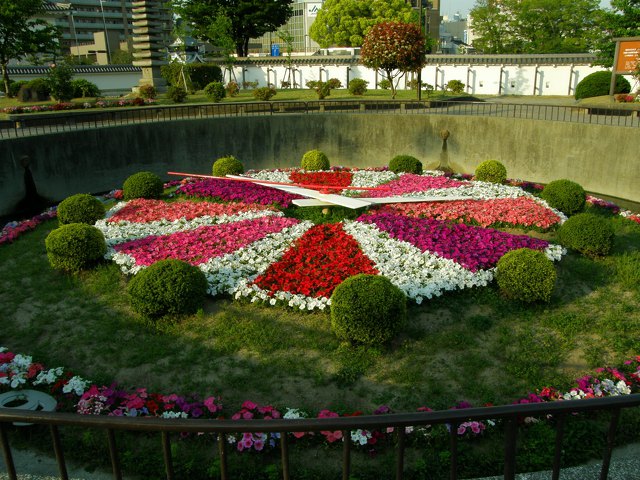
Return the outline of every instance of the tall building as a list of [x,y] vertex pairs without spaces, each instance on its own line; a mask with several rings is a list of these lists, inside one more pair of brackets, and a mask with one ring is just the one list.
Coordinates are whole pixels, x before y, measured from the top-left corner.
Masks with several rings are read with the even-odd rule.
[[73,46],[94,42],[94,32],[102,32],[116,47],[122,41],[130,42],[132,37],[132,1],[126,0],[71,0],[66,2],[54,1],[49,1],[47,7],[53,11],[56,7],[66,11],[65,15],[56,15],[51,17],[52,24],[60,28],[62,35],[62,47],[71,50]]

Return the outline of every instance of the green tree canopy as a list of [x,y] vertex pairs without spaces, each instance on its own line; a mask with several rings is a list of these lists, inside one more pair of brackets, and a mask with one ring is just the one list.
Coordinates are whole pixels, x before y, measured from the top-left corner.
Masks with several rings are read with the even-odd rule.
[[368,67],[382,70],[391,84],[392,99],[396,94],[396,83],[394,79],[404,73],[419,70],[426,64],[425,49],[425,39],[420,27],[415,23],[391,22],[382,22],[372,27],[366,36],[361,51],[361,62]]
[[417,14],[405,0],[325,0],[309,32],[311,38],[323,48],[334,46],[359,47],[363,44],[364,38],[374,25],[387,21],[395,21],[409,23],[418,21]]
[[31,54],[52,52],[57,48],[58,31],[44,20],[34,18],[44,11],[44,0],[0,0],[0,62],[5,92],[9,93],[9,84],[10,80],[8,75],[7,66],[11,59],[18,59]]
[[640,0],[611,0],[611,9],[607,9],[602,11],[598,20],[601,33],[596,42],[596,48],[598,52],[598,63],[609,68],[613,65],[615,46],[614,38],[635,37],[640,36]]
[[259,37],[268,32],[274,32],[289,19],[293,12],[291,5],[293,0],[173,0],[173,8],[188,24],[191,28],[194,36],[208,41],[217,46],[227,45],[229,37],[234,42],[237,55],[243,57],[247,56],[249,39]]
[[479,0],[470,13],[472,26],[475,36],[473,43],[478,50],[488,53],[538,54],[551,53],[576,53],[589,51],[593,43],[598,30],[597,22],[599,11],[599,0]]

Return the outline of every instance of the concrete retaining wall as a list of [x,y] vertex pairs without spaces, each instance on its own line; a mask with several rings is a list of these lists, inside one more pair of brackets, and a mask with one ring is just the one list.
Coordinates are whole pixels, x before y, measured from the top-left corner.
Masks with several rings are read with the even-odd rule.
[[333,165],[356,166],[384,166],[395,154],[409,154],[421,159],[426,169],[439,165],[442,142],[439,135],[441,129],[449,129],[448,160],[455,171],[471,173],[481,161],[491,158],[504,162],[510,177],[545,183],[558,178],[573,179],[589,191],[640,202],[640,164],[637,153],[640,149],[640,134],[633,128],[528,120],[461,116],[382,114],[326,114],[321,115],[295,115],[203,119],[123,126],[0,141],[0,215],[7,215],[24,195],[23,171],[19,159],[25,154],[32,158],[31,169],[40,194],[55,202],[78,192],[98,193],[120,187],[127,176],[141,170],[151,170],[168,179],[166,172],[170,170],[208,174],[216,157],[232,154],[242,160],[246,169],[297,166],[304,152],[317,147],[327,153]]

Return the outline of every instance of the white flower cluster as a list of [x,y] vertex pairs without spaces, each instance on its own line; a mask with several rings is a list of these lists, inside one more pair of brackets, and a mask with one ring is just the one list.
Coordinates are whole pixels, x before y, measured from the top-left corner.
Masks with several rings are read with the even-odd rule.
[[351,186],[356,187],[376,187],[382,184],[387,183],[398,178],[398,175],[391,171],[379,171],[357,170],[352,172],[352,181]]
[[10,376],[0,376],[0,384],[9,386],[14,389],[20,387],[26,383],[28,370],[32,362],[32,357],[19,354],[17,354],[10,363],[4,365],[1,371],[5,373],[10,373]]
[[354,237],[360,245],[365,255],[375,263],[375,267],[394,284],[400,288],[410,298],[415,300],[418,304],[422,303],[423,299],[441,295],[444,291],[481,286],[486,286],[493,278],[493,271],[483,270],[471,272],[452,260],[444,258],[428,252],[424,252],[409,243],[390,238],[387,233],[381,231],[372,225],[359,222],[345,221],[345,231]]
[[604,396],[606,395],[610,396],[627,395],[631,394],[631,390],[627,384],[624,381],[620,380],[617,383],[610,379],[604,379],[598,384],[594,384],[594,394],[597,396]]
[[290,172],[276,169],[274,170],[265,170],[253,171],[245,173],[245,176],[255,179],[274,182],[288,183],[292,183],[289,177]]
[[351,432],[351,439],[354,444],[362,445],[366,445],[371,437],[372,438],[371,432],[366,430],[358,429]]
[[[251,210],[232,215],[222,215],[215,217],[207,216],[207,215],[188,220],[184,218],[172,221],[166,219],[144,223],[131,222],[127,221],[113,222],[108,222],[105,220],[98,220],[95,225],[103,233],[108,247],[121,243],[153,235],[167,235],[181,231],[192,230],[202,226],[207,226],[249,220],[269,216],[283,216],[283,212],[267,210]],[[110,258],[115,252],[110,248],[105,258]]]
[[287,408],[287,409],[282,418],[285,419],[297,419],[306,418],[306,416],[303,412],[298,409],[292,408]]
[[272,294],[265,290],[261,289],[255,285],[249,285],[249,281],[243,281],[239,286],[235,294],[236,299],[243,297],[251,297],[252,302],[262,301],[267,302],[271,305],[275,305],[278,303],[284,304],[294,308],[311,311],[315,309],[324,310],[327,306],[331,304],[330,299],[326,297],[310,297],[299,294],[295,294],[284,291],[278,291]]
[[45,371],[40,371],[33,383],[35,385],[45,384],[50,385],[54,384],[63,373],[63,367],[58,367]]
[[82,378],[78,376],[74,376],[64,385],[63,389],[63,393],[70,393],[72,392],[81,397],[91,382]]
[[188,418],[188,414],[185,412],[180,412],[166,411],[162,413],[162,418],[170,419],[181,418]]

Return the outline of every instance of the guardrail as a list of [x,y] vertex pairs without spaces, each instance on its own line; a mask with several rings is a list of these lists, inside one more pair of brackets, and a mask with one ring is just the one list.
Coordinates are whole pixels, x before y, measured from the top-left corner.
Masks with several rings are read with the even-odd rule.
[[368,430],[393,428],[395,437],[395,472],[380,472],[380,478],[403,479],[405,468],[405,428],[442,424],[454,425],[450,430],[450,479],[458,479],[458,439],[455,425],[467,421],[502,420],[504,427],[504,479],[514,479],[516,470],[516,445],[519,422],[527,417],[535,416],[554,417],[556,428],[554,459],[552,467],[552,479],[557,480],[560,476],[565,419],[582,412],[607,412],[611,414],[599,479],[607,479],[621,409],[640,407],[640,394],[593,399],[562,401],[415,413],[313,419],[235,420],[201,420],[95,416],[66,413],[36,412],[12,409],[0,409],[0,444],[10,480],[17,480],[17,475],[8,439],[9,425],[12,421],[49,425],[61,480],[68,479],[65,458],[60,439],[59,427],[80,427],[84,429],[104,429],[106,433],[114,480],[123,479],[115,436],[115,431],[159,432],[167,480],[175,479],[170,435],[183,432],[216,434],[221,479],[229,479],[226,435],[236,433],[259,432],[280,434],[280,461],[283,480],[293,479],[291,471],[288,434],[295,432],[313,432],[339,430],[343,432],[342,458],[342,480],[349,480],[351,468],[351,430],[360,429]]
[[598,107],[544,105],[432,100],[416,101],[395,100],[324,101],[298,101],[176,105],[113,109],[107,110],[94,109],[66,111],[62,113],[11,114],[8,120],[0,121],[0,139],[127,125],[135,124],[221,117],[256,116],[294,114],[360,113],[379,114],[460,115],[515,118],[595,124],[613,126],[640,127],[639,111],[630,109]]

